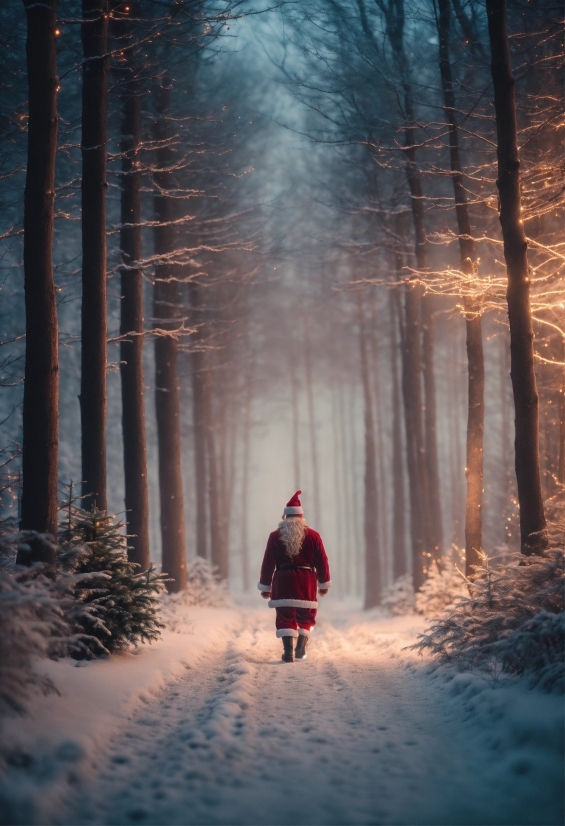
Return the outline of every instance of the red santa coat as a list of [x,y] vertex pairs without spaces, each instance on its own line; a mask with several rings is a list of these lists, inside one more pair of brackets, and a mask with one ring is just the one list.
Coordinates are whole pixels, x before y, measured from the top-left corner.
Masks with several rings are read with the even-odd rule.
[[[320,535],[314,530],[308,527],[299,553],[290,559],[278,529],[270,534],[265,552],[258,587],[260,591],[271,592],[269,607],[292,607],[317,608],[317,589],[329,589],[331,583],[328,559]],[[285,569],[288,566],[307,566],[315,570],[295,569]]]

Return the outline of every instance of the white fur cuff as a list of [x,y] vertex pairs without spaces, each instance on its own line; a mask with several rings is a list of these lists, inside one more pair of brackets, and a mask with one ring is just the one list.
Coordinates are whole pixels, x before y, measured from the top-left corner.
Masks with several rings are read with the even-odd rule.
[[321,590],[325,590],[329,589],[332,583],[331,580],[330,581],[323,583],[318,582],[318,589]]
[[298,634],[301,635],[308,637],[313,629],[298,628]]
[[294,637],[299,637],[299,632],[294,629],[276,629],[276,637],[279,638],[287,636]]
[[279,599],[275,600],[271,599],[268,603],[269,608],[286,607],[307,608],[311,608],[313,609],[318,607],[317,601],[311,601],[295,599]]
[[260,583],[258,583],[257,587],[260,591],[265,592],[270,592],[272,586],[270,585],[264,585]]

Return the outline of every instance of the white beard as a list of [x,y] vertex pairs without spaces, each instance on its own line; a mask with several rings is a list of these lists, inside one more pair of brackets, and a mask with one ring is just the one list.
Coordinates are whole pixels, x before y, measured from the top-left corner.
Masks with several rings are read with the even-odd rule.
[[300,517],[291,517],[280,522],[278,526],[281,536],[282,541],[286,547],[286,553],[292,559],[300,552],[307,529],[307,524],[304,518]]

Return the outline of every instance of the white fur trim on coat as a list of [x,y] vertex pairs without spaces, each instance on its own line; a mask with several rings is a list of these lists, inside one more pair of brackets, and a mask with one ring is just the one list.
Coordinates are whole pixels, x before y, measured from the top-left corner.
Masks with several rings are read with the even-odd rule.
[[301,635],[308,637],[309,637],[311,632],[313,629],[298,628],[298,634]]
[[321,590],[325,590],[329,589],[332,583],[331,580],[330,581],[323,583],[318,582],[318,589]]
[[317,601],[311,601],[296,599],[279,599],[275,600],[271,599],[268,603],[269,608],[285,607],[308,608],[317,608],[318,605]]
[[264,585],[259,582],[257,585],[257,587],[260,591],[265,592],[270,592],[272,587],[273,586],[268,585]]
[[286,629],[276,629],[276,637],[279,638],[287,636],[294,637],[299,637],[299,632],[294,629]]

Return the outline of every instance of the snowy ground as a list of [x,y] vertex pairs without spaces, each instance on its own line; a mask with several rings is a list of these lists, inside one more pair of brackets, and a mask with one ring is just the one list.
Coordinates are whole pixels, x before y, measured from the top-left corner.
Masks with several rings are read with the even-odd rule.
[[[430,677],[428,664],[403,649],[423,627],[420,618],[373,619],[329,601],[322,603],[321,620],[311,639],[308,660],[288,665],[279,660],[280,641],[273,638],[273,612],[265,608],[193,609],[161,643],[142,650],[141,654],[71,669],[68,663],[52,666],[72,676],[76,684],[61,685],[63,696],[41,699],[33,729],[28,722],[19,728],[21,759],[9,767],[5,785],[19,822],[84,824],[558,824],[563,822],[563,699],[528,690],[521,684],[492,686],[477,676],[461,675],[451,680],[444,670]],[[83,720],[68,697],[83,681]],[[25,761],[34,751],[33,737],[41,741],[38,760]],[[63,723],[65,705],[71,718]]]

